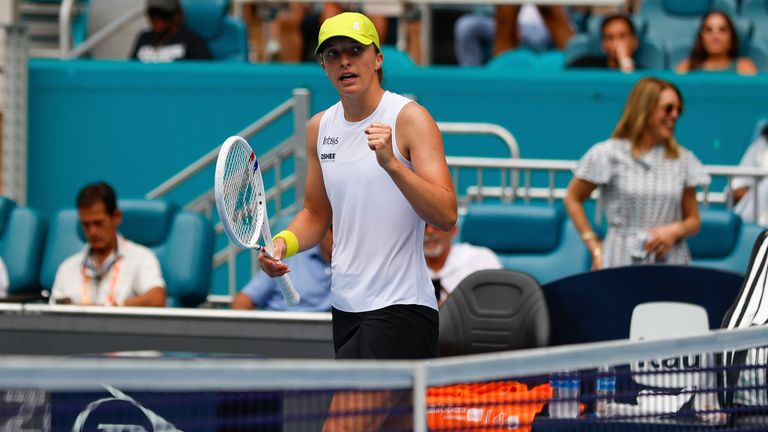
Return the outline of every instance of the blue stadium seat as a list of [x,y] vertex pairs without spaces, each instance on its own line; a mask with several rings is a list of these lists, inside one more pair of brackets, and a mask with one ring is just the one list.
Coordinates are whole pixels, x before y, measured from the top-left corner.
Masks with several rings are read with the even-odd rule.
[[461,229],[461,241],[490,248],[496,252],[504,268],[528,273],[542,284],[571,275],[588,271],[591,265],[588,252],[582,243],[577,231],[565,214],[561,206],[547,206],[512,204],[475,204],[468,207]]
[[489,60],[484,67],[490,69],[510,71],[545,71],[562,70],[564,66],[566,57],[563,52],[556,50],[537,52],[528,48],[519,48],[507,51]]
[[[154,251],[158,258],[167,287],[168,305],[182,307],[196,307],[206,299],[210,288],[213,251],[214,232],[210,222],[199,214],[183,211],[173,204],[157,200],[121,200],[118,204],[123,213],[123,220],[118,230],[128,239],[148,247]],[[40,283],[44,289],[50,290],[53,284],[57,268],[65,258],[79,251],[86,244],[76,209],[65,209],[60,212],[52,224],[45,247]]]
[[740,12],[741,16],[752,20],[755,26],[754,33],[754,39],[761,41],[762,44],[768,46],[768,0],[742,0]]
[[731,271],[742,274],[746,272],[750,257],[751,248],[758,236],[765,228],[755,224],[743,223],[740,217],[731,211],[719,209],[701,209],[701,229],[696,235],[688,239],[688,244],[692,257],[691,265]]
[[768,72],[768,43],[761,40],[756,40],[753,35],[753,39],[746,54],[755,64],[759,72]]
[[193,31],[207,42],[210,51],[216,60],[230,60],[247,61],[248,53],[247,30],[245,25],[241,20],[227,14],[229,0],[181,0],[184,13],[185,23],[189,29]]
[[519,48],[507,51],[499,55],[494,57],[484,66],[489,69],[505,70],[510,71],[535,71],[537,68],[537,54],[531,50],[526,48]]
[[385,59],[387,69],[395,68],[400,69],[408,69],[415,68],[416,64],[412,60],[407,53],[400,50],[395,46],[391,45],[381,45],[381,51]]
[[39,297],[40,289],[37,279],[39,272],[45,234],[45,221],[37,211],[27,207],[20,207],[12,200],[6,197],[0,197],[0,255],[5,263],[8,271],[9,283],[8,293],[10,297],[31,295]]
[[711,10],[719,10],[725,12],[733,18],[736,13],[736,0],[644,0],[639,14],[648,21],[648,35],[661,43],[668,50],[679,41],[692,39],[695,35],[701,17]]

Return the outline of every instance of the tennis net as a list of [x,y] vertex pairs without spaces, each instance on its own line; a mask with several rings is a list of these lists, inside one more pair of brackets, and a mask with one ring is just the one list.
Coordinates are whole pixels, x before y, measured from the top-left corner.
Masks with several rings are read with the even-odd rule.
[[419,361],[335,361],[281,360],[164,355],[85,358],[7,357],[0,360],[0,423],[2,430],[219,431],[304,431],[333,430],[529,431],[582,430],[591,431],[768,430],[768,411],[766,377],[766,344],[768,328],[754,328],[656,340],[616,341]]

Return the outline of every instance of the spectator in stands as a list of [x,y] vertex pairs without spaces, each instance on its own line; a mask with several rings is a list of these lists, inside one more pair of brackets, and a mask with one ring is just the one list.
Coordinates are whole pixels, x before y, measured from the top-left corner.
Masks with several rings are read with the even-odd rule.
[[[497,5],[495,11],[495,19],[496,23],[493,53],[497,55],[518,47],[523,29],[520,25],[518,17],[521,11],[521,5]],[[548,31],[553,45],[558,49],[564,49],[567,42],[574,33],[566,9],[562,6],[548,6],[538,5],[536,7]]]
[[205,42],[193,32],[185,28],[183,20],[183,13],[179,0],[147,0],[146,7],[146,13],[151,26],[150,30],[142,32],[137,38],[131,51],[130,58],[149,63],[169,62],[179,60],[207,60],[213,58]]
[[[736,204],[734,211],[741,216],[742,219],[747,222],[757,223],[761,225],[768,226],[768,178],[764,178],[757,183],[756,193],[753,187],[755,180],[751,177],[734,177],[731,182],[731,187],[733,191],[733,197]],[[748,147],[741,160],[739,166],[741,167],[768,168],[768,125],[766,125],[761,132],[760,136]],[[757,220],[755,220],[755,206],[756,196],[757,194]]]
[[330,311],[331,305],[331,260],[333,236],[330,228],[320,244],[284,261],[292,270],[290,275],[293,283],[301,294],[301,302],[296,305],[287,305],[275,279],[271,278],[262,272],[251,280],[235,297],[231,305],[231,309],[247,309],[305,311]]
[[744,75],[753,75],[757,73],[757,67],[751,59],[739,56],[740,48],[739,41],[732,21],[727,14],[720,11],[712,11],[704,16],[698,31],[698,35],[689,57],[680,62],[676,67],[677,73],[685,73],[693,71],[718,71],[727,72],[732,71]]
[[[567,15],[560,7],[542,6],[538,7],[526,4],[521,6],[494,6],[487,5],[474,7],[473,12],[461,15],[454,25],[456,60],[460,66],[478,66],[484,64],[494,45],[496,54],[522,46],[538,51],[548,50],[552,45],[565,44],[572,33],[567,36],[562,35],[561,25],[568,29],[572,28]],[[503,25],[507,25],[509,21],[514,20],[514,28],[504,28],[500,30],[501,36],[497,36],[497,26],[500,20],[504,21]],[[551,36],[550,26],[557,26],[557,36]],[[514,34],[514,39],[509,33]]]
[[565,66],[569,68],[599,68],[616,69],[626,73],[634,72],[636,68],[636,63],[633,57],[638,47],[638,40],[634,26],[630,18],[626,15],[616,14],[604,18],[601,25],[601,44],[604,55],[588,54],[575,59]]
[[[639,80],[629,94],[624,110],[609,140],[595,144],[580,160],[575,170],[564,201],[567,211],[592,255],[594,269],[648,263],[687,264],[691,257],[684,238],[698,232],[701,223],[695,192],[696,186],[708,184],[709,178],[699,160],[689,151],[680,146],[674,138],[674,128],[683,109],[682,95],[672,83],[647,76]],[[608,229],[603,248],[585,213],[583,203],[596,188],[600,189],[607,217]]]
[[479,66],[485,63],[488,59],[491,50],[487,47],[492,47],[495,31],[495,19],[493,15],[493,6],[489,5],[476,6],[472,12],[461,15],[454,24],[454,33],[455,41],[454,46],[457,63],[461,66]]
[[164,306],[166,301],[165,283],[162,277],[159,263],[153,252],[147,248],[124,238],[119,234],[118,229],[122,217],[114,191],[107,183],[99,182],[82,187],[78,195],[76,201],[80,222],[87,241],[84,249],[68,258],[58,267],[50,299],[51,304],[67,304],[117,306]]
[[485,247],[475,246],[468,243],[453,244],[453,240],[457,232],[457,227],[452,227],[449,231],[444,231],[429,224],[426,224],[424,239],[424,254],[440,307],[448,296],[465,277],[477,271],[487,269],[498,269],[502,268],[501,262],[493,251]]

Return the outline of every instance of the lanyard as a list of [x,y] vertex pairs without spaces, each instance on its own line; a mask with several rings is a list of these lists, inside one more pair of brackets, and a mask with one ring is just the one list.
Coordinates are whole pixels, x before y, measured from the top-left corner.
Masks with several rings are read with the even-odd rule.
[[[112,269],[112,275],[107,296],[107,301],[109,305],[116,306],[115,295],[116,286],[118,278],[122,256],[118,256],[116,259]],[[86,305],[91,304],[90,300],[89,289],[91,278],[86,271],[86,266],[84,265],[80,268],[82,269],[83,283],[81,289],[81,304]],[[97,281],[97,287],[101,284]]]

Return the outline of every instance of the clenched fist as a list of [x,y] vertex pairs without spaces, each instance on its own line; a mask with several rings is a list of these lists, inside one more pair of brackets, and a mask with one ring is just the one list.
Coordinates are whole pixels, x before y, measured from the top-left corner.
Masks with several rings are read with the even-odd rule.
[[390,126],[386,124],[374,122],[365,130],[368,140],[368,145],[371,150],[375,152],[377,160],[380,166],[386,169],[388,165],[397,160],[396,159],[392,147],[392,131]]

